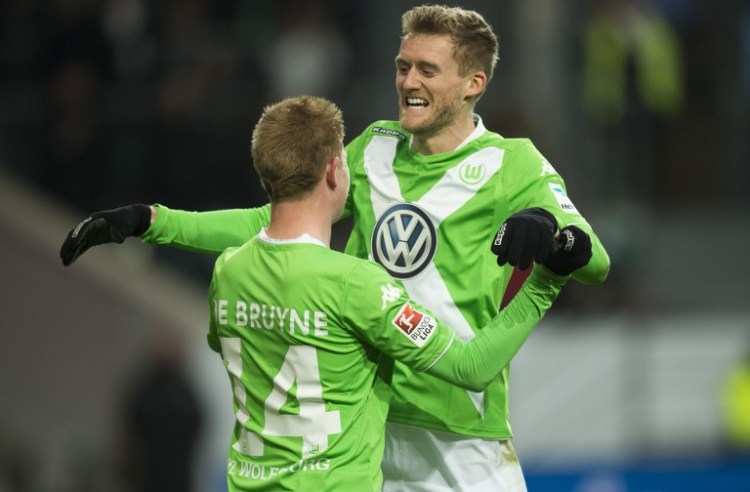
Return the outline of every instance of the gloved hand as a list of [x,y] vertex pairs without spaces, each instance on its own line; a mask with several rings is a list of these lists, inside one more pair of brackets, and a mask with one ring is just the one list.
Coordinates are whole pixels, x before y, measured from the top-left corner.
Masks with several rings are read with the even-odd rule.
[[496,235],[491,248],[492,252],[498,256],[497,263],[502,266],[507,263],[525,270],[530,266],[532,260],[542,264],[552,252],[555,234],[558,228],[556,219],[551,213],[541,208],[528,208],[520,211],[510,216],[501,226]]
[[569,275],[576,270],[588,264],[592,256],[592,246],[590,236],[579,228],[575,226],[571,225],[560,230],[559,236],[556,240],[554,251],[541,263],[551,271],[559,275],[565,276]]
[[151,221],[151,210],[149,206],[144,204],[133,204],[115,209],[96,212],[83,220],[72,230],[68,234],[60,250],[60,256],[65,267],[72,264],[79,256],[93,246],[111,242],[121,243],[129,236],[139,236],[147,230]]

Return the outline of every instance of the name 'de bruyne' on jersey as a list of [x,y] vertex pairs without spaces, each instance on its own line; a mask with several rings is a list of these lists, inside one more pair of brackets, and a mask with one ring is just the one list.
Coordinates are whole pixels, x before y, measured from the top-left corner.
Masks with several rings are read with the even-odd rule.
[[328,325],[327,314],[321,311],[303,310],[254,302],[239,300],[232,302],[226,299],[214,299],[213,304],[214,316],[219,325],[228,325],[232,319],[232,325],[257,329],[276,330],[293,334],[299,334],[320,337],[329,335],[326,329]]

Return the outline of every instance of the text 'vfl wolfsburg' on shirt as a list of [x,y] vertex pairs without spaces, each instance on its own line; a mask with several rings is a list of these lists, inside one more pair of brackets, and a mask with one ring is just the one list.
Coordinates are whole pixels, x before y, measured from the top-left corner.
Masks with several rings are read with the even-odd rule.
[[311,238],[282,242],[271,242],[263,233],[242,246],[226,250],[217,261],[209,293],[211,311],[208,344],[222,355],[234,392],[235,426],[229,450],[228,483],[231,490],[379,490],[382,483],[380,467],[394,356],[421,372],[436,362],[451,342],[453,334],[419,306],[410,303],[402,286],[387,275],[382,266],[333,251]]

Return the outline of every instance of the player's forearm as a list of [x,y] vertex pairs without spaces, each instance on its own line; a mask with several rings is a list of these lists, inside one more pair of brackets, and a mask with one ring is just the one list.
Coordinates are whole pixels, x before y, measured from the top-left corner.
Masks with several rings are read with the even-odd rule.
[[501,371],[512,359],[555,300],[567,278],[554,275],[545,268],[537,266],[511,303],[487,325],[480,332],[475,338],[467,343],[456,338],[444,355],[427,371],[432,375],[451,383],[473,391],[481,391],[491,382],[496,379]]
[[142,236],[142,240],[148,243],[172,246],[197,252],[212,253],[220,253],[228,247],[241,245],[258,233],[260,229],[268,224],[270,217],[270,205],[253,209],[236,209],[205,212],[191,212],[179,210],[173,210],[157,204],[157,213],[150,227]]

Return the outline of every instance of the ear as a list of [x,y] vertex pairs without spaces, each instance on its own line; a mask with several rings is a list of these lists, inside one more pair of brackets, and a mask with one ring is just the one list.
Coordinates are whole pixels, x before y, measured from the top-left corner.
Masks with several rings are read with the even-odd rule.
[[340,159],[337,157],[332,157],[326,164],[325,170],[324,174],[326,182],[329,188],[333,190],[338,186],[337,180],[336,171],[340,165]]
[[467,85],[466,98],[475,98],[482,94],[485,90],[487,85],[487,76],[485,72],[480,70],[476,70],[468,76],[467,81]]

